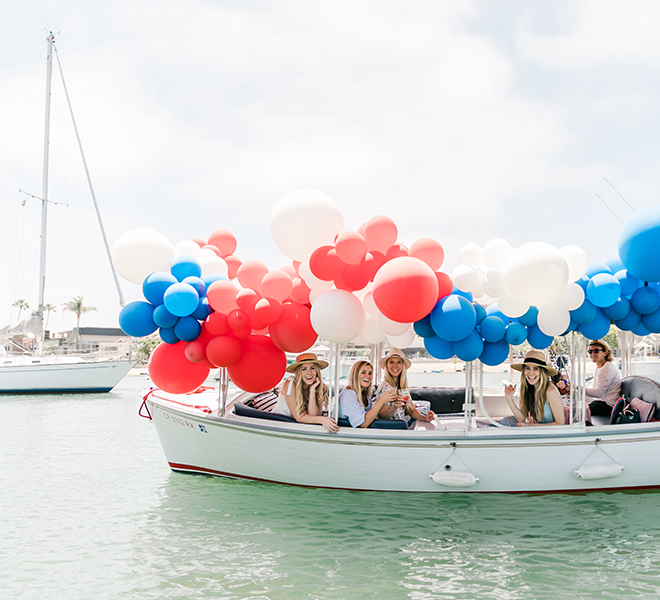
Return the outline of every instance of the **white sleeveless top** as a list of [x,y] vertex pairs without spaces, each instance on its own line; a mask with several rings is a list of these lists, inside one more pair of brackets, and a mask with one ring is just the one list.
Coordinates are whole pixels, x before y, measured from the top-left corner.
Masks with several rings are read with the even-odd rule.
[[275,412],[292,417],[291,412],[284,396],[284,391],[287,385],[290,386],[286,389],[289,391],[292,385],[292,380],[289,379],[285,382],[280,391],[277,402],[273,410]]

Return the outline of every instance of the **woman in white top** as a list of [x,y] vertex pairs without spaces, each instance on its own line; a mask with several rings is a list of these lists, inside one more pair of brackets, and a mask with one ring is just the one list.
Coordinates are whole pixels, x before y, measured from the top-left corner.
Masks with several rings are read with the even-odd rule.
[[381,395],[374,404],[370,397],[371,393],[373,376],[373,367],[368,361],[362,360],[354,364],[349,374],[349,383],[339,396],[339,416],[348,419],[352,427],[369,427],[378,416],[380,410],[386,402],[393,402],[397,391],[392,390]]
[[590,341],[588,352],[592,361],[597,365],[591,387],[585,389],[586,396],[595,399],[589,403],[589,407],[592,415],[604,416],[609,417],[615,404],[621,393],[621,380],[619,371],[613,363],[612,353],[607,343],[601,340]]
[[334,419],[321,415],[328,400],[328,389],[321,379],[321,370],[329,366],[326,361],[319,360],[314,353],[303,353],[297,357],[296,362],[288,366],[286,371],[295,374],[293,378],[287,379],[282,387],[275,411],[293,417],[297,422],[320,424],[330,432],[334,433],[338,431],[338,427]]

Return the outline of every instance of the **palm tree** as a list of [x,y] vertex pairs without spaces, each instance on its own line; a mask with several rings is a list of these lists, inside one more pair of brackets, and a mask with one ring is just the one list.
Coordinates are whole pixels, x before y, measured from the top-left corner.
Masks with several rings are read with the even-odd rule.
[[56,312],[56,308],[55,305],[51,304],[48,304],[44,305],[43,309],[46,314],[46,318],[45,329],[48,329],[48,325],[49,315],[50,312]]
[[22,309],[29,310],[29,307],[30,309],[28,302],[24,299],[20,299],[15,301],[12,305],[14,307],[19,307],[18,320],[19,322]]
[[79,326],[81,315],[86,312],[92,311],[96,311],[95,307],[88,306],[84,306],[83,301],[83,295],[78,297],[74,297],[70,302],[63,304],[64,310],[68,310],[75,313],[77,318],[76,331],[76,335],[75,339],[77,344],[80,340]]

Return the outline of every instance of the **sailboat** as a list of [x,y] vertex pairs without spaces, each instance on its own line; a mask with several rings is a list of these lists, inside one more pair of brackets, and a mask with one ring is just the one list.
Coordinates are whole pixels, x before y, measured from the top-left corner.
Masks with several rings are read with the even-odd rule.
[[[124,348],[118,345],[111,354],[69,352],[63,355],[45,352],[43,323],[46,275],[47,240],[48,182],[49,158],[51,86],[55,36],[50,31],[47,40],[47,52],[45,102],[45,115],[42,190],[41,197],[28,194],[41,202],[41,220],[39,286],[39,308],[23,322],[5,327],[0,329],[0,344],[10,343],[11,349],[8,353],[0,355],[0,393],[7,394],[36,393],[74,393],[107,392],[114,388],[136,363],[131,354],[130,348]],[[111,256],[101,219],[72,111],[71,112],[74,127],[107,253]],[[22,345],[16,338],[26,334],[36,337],[36,348],[32,350]],[[117,276],[110,262],[122,307],[124,303]],[[68,100],[65,84],[64,89]]]

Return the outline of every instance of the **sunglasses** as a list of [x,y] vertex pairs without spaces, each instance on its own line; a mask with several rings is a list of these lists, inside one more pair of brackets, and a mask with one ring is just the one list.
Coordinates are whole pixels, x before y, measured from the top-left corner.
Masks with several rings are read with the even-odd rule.
[[588,354],[598,353],[604,351],[601,349],[589,349],[588,352]]

